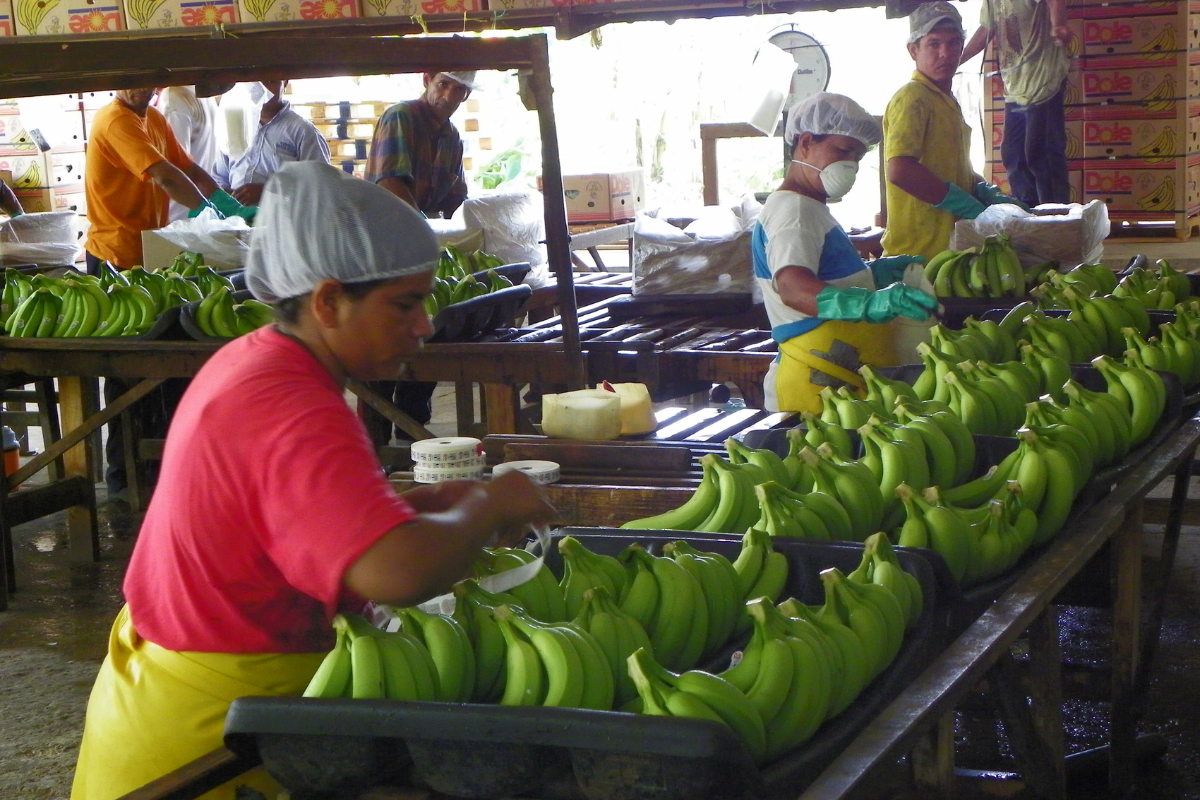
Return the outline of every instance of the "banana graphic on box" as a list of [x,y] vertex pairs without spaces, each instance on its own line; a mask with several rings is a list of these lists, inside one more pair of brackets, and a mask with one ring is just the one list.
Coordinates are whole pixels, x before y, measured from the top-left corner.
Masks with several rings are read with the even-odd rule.
[[155,12],[166,0],[128,0],[126,7],[130,14],[138,23],[141,28],[148,28],[152,17]]
[[38,28],[49,12],[59,4],[59,0],[16,0],[15,9],[17,20],[21,26],[25,27],[29,34],[38,34]]
[[1169,211],[1174,209],[1175,184],[1173,176],[1168,175],[1151,193],[1139,199],[1137,204],[1146,211]]
[[1174,110],[1176,106],[1176,83],[1174,75],[1168,73],[1161,83],[1143,99],[1147,111],[1153,113],[1163,113]]
[[1176,32],[1172,24],[1168,23],[1151,42],[1141,48],[1148,60],[1164,60],[1170,57],[1169,53],[1177,49],[1177,41]]
[[1070,128],[1066,128],[1066,154],[1069,159],[1072,159],[1080,157],[1082,149],[1081,143],[1079,139]]
[[1177,138],[1174,128],[1168,124],[1155,139],[1139,151],[1139,155],[1145,156],[1145,161],[1149,163],[1157,163],[1170,161],[1177,152]]
[[[261,22],[265,20],[267,14],[273,5],[275,0],[246,0],[245,6],[255,18],[255,20]],[[385,2],[384,9],[388,5]]]
[[14,181],[13,186],[17,189],[31,189],[40,187],[42,184],[42,170],[35,161],[26,171],[21,178]]

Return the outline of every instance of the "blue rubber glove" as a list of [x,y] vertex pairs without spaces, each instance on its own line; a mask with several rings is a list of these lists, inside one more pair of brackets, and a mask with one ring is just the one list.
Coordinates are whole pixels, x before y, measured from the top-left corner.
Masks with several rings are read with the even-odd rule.
[[224,219],[225,215],[215,206],[207,200],[203,200],[201,205],[189,212],[188,218],[194,218],[200,215],[206,208],[212,210],[217,215],[218,219]]
[[948,191],[944,199],[933,207],[947,211],[958,217],[966,219],[975,219],[987,207],[977,199],[963,190],[955,184],[947,182]]
[[997,186],[981,181],[975,184],[973,193],[974,197],[986,206],[1001,204],[1014,204],[1026,211],[1031,210],[1025,203],[1000,191]]
[[856,287],[840,288],[829,286],[817,294],[818,318],[825,320],[862,321],[873,323],[887,323],[899,315],[921,321],[926,320],[937,306],[937,299],[921,290],[899,283],[895,283],[875,291]]
[[925,264],[925,256],[898,255],[889,257],[880,257],[868,264],[877,287],[882,288],[903,279],[904,274],[908,266],[914,263]]

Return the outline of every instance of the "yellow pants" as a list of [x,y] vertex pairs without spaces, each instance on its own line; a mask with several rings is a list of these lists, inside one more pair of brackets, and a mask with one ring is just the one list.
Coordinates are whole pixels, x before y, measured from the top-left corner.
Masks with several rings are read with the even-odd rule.
[[856,390],[864,389],[864,382],[856,370],[863,364],[874,366],[895,366],[892,329],[887,325],[860,322],[826,321],[808,333],[793,338],[780,345],[780,361],[776,375],[776,395],[780,411],[809,411],[819,414],[823,406],[819,392],[828,385],[836,389],[843,384],[848,384]]
[[[126,606],[119,612],[110,634],[109,651],[96,680],[88,704],[84,733],[70,800],[114,800],[221,746],[226,712],[233,699],[246,696],[301,695],[325,654],[221,654],[170,651],[142,639],[134,628]],[[270,800],[274,800],[281,789],[260,767],[203,795],[203,800],[233,800],[238,785],[254,787]]]

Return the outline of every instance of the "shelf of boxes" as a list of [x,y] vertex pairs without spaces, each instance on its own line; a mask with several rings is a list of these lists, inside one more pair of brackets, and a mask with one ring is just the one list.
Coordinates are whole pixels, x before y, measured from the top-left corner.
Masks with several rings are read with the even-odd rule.
[[[1077,1],[1068,8],[1069,24],[1074,36],[1070,49],[1072,58],[1065,99],[1067,146],[1073,202],[1105,201],[1115,235],[1184,239],[1196,234],[1200,219],[1200,0],[1156,0],[1152,2],[1103,4]],[[987,166],[988,179],[1008,189],[1001,154],[1004,130],[1003,85],[991,53],[985,65],[990,102],[985,110],[985,131],[990,131],[991,145]]]

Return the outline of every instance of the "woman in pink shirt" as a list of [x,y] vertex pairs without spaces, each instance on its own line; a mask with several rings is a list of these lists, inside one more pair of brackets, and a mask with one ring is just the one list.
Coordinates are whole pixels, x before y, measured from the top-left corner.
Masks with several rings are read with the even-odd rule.
[[[71,799],[113,800],[220,746],[225,713],[233,698],[250,695],[299,695],[334,640],[329,622],[340,607],[361,607],[365,599],[408,606],[440,593],[466,574],[486,541],[498,531],[517,532],[554,516],[538,488],[516,471],[488,483],[461,481],[427,486],[398,496],[387,482],[364,427],[344,399],[345,381],[394,379],[431,329],[423,304],[439,254],[435,238],[419,214],[385,190],[324,164],[307,162],[287,166],[271,178],[264,191],[247,269],[248,286],[257,297],[275,306],[279,322],[227,344],[202,367],[179,405],[166,441],[162,470],[125,578],[126,605],[113,625],[109,652],[93,689]],[[204,797],[234,799],[237,784],[254,787],[270,798],[278,788],[261,771],[214,790]]]

